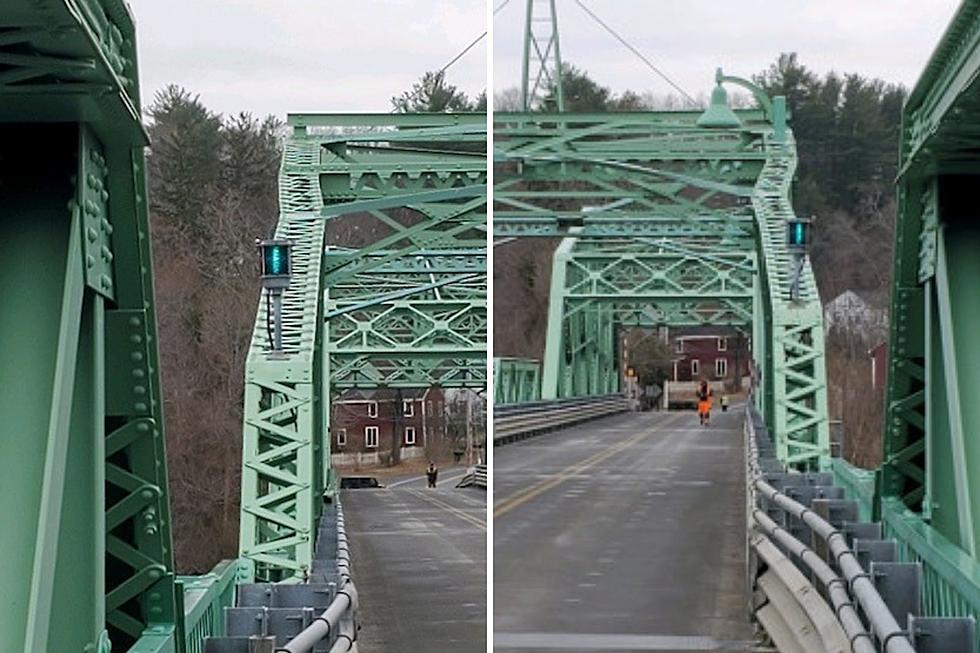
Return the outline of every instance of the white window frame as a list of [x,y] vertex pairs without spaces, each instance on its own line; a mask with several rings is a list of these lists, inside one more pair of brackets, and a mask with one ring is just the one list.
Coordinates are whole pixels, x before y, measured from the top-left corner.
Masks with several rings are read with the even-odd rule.
[[[365,448],[378,448],[379,444],[379,427],[375,426],[365,426]],[[373,444],[371,444],[373,435]]]
[[411,400],[403,400],[403,417],[414,417],[414,402]]
[[368,417],[377,418],[378,416],[378,402],[374,401],[367,403],[367,413]]
[[414,427],[405,427],[404,436],[405,446],[411,446],[416,444],[416,431]]
[[691,359],[690,363],[691,365],[691,371],[692,377],[696,377],[700,375],[700,363],[699,359]]
[[721,352],[728,350],[728,337],[719,337],[717,340],[717,351]]
[[715,361],[715,374],[716,378],[727,378],[728,374],[728,360],[725,358],[716,358]]
[[683,339],[679,338],[676,340],[675,347],[675,353],[684,353],[684,343]]
[[341,428],[337,430],[337,446],[346,446],[347,442],[347,428]]

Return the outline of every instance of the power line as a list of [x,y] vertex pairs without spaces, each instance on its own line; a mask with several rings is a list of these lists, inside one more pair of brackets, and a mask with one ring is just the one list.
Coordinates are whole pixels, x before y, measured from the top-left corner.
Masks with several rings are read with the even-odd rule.
[[468,52],[485,38],[486,38],[489,32],[485,31],[468,45],[444,66],[439,70],[439,74],[445,73],[448,68],[450,67],[468,53]]
[[498,14],[499,12],[509,4],[511,0],[504,0],[503,2],[494,9],[493,14],[494,16]]
[[[436,72],[436,76],[441,76],[453,65],[467,54],[474,47],[487,37],[489,32],[485,31],[471,42]],[[420,93],[424,91],[424,87],[420,87],[406,98],[406,102],[416,98]],[[398,111],[397,107],[390,111],[390,113],[395,113]],[[505,4],[510,0],[506,0]]]
[[576,4],[603,28],[641,60],[648,67],[677,91],[690,103],[696,107],[700,106],[693,97],[672,80],[635,47],[628,42],[599,17],[588,7],[580,0],[575,0]]

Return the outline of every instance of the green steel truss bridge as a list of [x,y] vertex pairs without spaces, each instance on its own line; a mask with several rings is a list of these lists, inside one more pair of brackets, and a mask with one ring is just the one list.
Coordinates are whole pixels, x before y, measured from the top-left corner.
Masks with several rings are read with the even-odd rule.
[[[542,373],[541,398],[550,399],[618,392],[621,328],[632,327],[727,325],[751,331],[760,406],[776,430],[781,455],[794,466],[818,468],[830,464],[823,348],[822,310],[812,272],[804,260],[797,289],[793,288],[797,262],[786,241],[787,221],[794,216],[789,197],[797,158],[783,98],[772,101],[748,81],[720,75],[714,105],[705,115],[700,111],[605,114],[495,113],[494,145],[495,173],[493,233],[497,243],[515,238],[563,238],[554,256],[546,349]],[[761,109],[733,112],[727,108],[722,82],[749,88],[759,99]]]
[[[487,384],[486,115],[476,113],[451,115],[291,115],[288,120],[292,135],[287,138],[280,176],[281,214],[275,237],[293,242],[293,277],[283,299],[283,351],[271,351],[265,305],[260,306],[246,369],[240,556],[254,564],[255,578],[273,581],[305,576],[312,560],[318,508],[337,488],[330,467],[330,403],[346,388],[483,388]],[[385,236],[355,249],[331,244],[330,229],[353,219],[362,231],[376,226]]]
[[[797,156],[784,98],[770,98],[748,81],[719,73],[710,106],[704,111],[581,114],[565,112],[555,3],[527,2],[522,113],[494,113],[493,235],[498,249],[517,238],[560,239],[553,261],[544,361],[495,359],[495,403],[506,406],[620,392],[619,346],[624,328],[710,324],[736,327],[751,335],[755,428],[747,431],[762,440],[760,458],[772,467],[811,472],[811,484],[833,480],[859,508],[860,518],[897,544],[897,562],[921,564],[921,611],[930,617],[980,617],[980,414],[973,399],[980,381],[980,354],[971,333],[980,318],[975,286],[980,274],[980,235],[970,197],[980,171],[980,1],[964,0],[908,100],[903,113],[899,199],[882,467],[861,471],[830,454],[821,303],[810,268],[788,245],[788,225],[795,221],[790,195]],[[747,89],[756,98],[756,109],[730,111],[724,87]]]
[[324,595],[331,597],[330,624],[329,644],[350,631],[355,598],[330,457],[330,401],[347,388],[478,387],[486,386],[486,115],[291,115],[280,176],[281,213],[275,236],[292,242],[292,277],[282,299],[283,349],[271,353],[263,297],[246,366],[241,553],[203,576],[183,577],[174,570],[144,161],[148,137],[142,125],[134,23],[124,0],[9,0],[0,9],[0,196],[3,308],[0,312],[0,414],[0,476],[7,503],[0,535],[0,567],[7,589],[0,630],[3,651],[201,653],[207,637],[226,635],[224,610],[267,610],[247,601],[247,596],[272,597],[282,605],[317,605]]

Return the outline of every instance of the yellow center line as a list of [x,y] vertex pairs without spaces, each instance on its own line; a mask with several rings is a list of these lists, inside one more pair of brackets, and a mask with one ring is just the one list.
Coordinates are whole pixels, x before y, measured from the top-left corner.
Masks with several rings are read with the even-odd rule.
[[487,523],[443,501],[434,498],[419,490],[409,489],[408,492],[426,501],[435,506],[440,508],[469,523],[484,531],[487,530]]
[[[584,460],[569,466],[559,472],[554,476],[545,479],[530,487],[518,491],[502,500],[494,510],[494,518],[501,516],[554,487],[632,446],[656,431],[677,421],[677,419],[669,419],[625,441],[621,442],[595,454]],[[670,417],[681,418],[682,414]]]

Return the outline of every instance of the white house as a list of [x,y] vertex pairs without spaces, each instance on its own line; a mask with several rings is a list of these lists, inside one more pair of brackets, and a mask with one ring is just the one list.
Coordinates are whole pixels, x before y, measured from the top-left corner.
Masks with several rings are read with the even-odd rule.
[[888,289],[868,291],[858,290],[846,290],[824,305],[824,319],[825,333],[835,329],[841,329],[866,336],[879,341],[887,336],[889,326],[888,303]]

